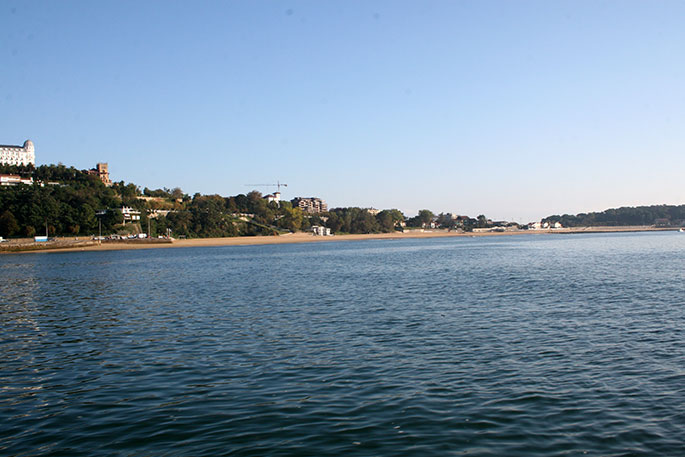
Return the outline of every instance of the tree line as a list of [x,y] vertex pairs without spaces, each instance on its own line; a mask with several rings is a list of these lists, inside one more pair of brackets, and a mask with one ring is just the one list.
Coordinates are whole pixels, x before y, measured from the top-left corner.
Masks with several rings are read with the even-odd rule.
[[[29,237],[46,233],[51,236],[83,236],[138,231],[149,232],[154,236],[170,233],[176,237],[214,237],[268,235],[309,229],[312,225],[325,225],[334,233],[377,233],[390,232],[404,228],[435,227],[467,230],[487,226],[490,221],[482,215],[475,219],[444,213],[437,215],[425,208],[414,217],[408,218],[396,208],[379,211],[355,207],[335,208],[323,213],[313,214],[305,213],[290,202],[268,202],[258,190],[229,197],[197,194],[189,196],[179,188],[141,189],[133,183],[116,182],[107,187],[97,177],[77,169],[59,164],[38,166],[0,166],[0,173],[17,174],[34,179],[34,185],[3,186],[0,190],[0,237]],[[140,213],[140,220],[125,224],[122,210],[125,206]]]
[[563,215],[553,215],[541,220],[552,224],[559,222],[565,227],[594,226],[683,226],[685,223],[685,205],[654,205],[652,206],[624,207],[605,210],[601,212],[581,213],[574,215],[565,214]]

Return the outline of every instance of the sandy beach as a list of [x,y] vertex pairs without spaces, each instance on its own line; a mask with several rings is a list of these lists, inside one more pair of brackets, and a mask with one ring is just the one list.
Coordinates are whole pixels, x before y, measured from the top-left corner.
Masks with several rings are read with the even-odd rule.
[[[95,251],[173,248],[197,247],[238,246],[296,243],[336,242],[345,241],[417,239],[451,237],[515,236],[524,235],[534,236],[554,234],[600,233],[656,231],[675,230],[646,226],[632,226],[628,227],[590,227],[538,230],[516,230],[500,232],[462,232],[442,230],[414,230],[401,232],[374,234],[361,234],[339,235],[324,237],[302,232],[275,236],[234,237],[191,239],[177,239],[172,242],[166,242],[138,240],[134,242],[104,242],[100,244],[96,242],[70,239],[62,239],[59,246],[44,245],[45,247],[33,245],[33,249],[21,250],[7,250],[8,245],[4,245],[0,253]],[[73,240],[73,244],[69,246],[69,240]]]

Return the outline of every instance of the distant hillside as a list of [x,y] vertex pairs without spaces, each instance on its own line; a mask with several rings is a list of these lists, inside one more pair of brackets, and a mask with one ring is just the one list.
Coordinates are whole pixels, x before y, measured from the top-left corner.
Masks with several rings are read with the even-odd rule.
[[[108,187],[95,176],[62,164],[38,166],[0,166],[0,173],[10,173],[32,178],[33,185],[0,186],[0,237],[31,237],[38,234],[81,236],[96,235],[101,231],[103,235],[149,229],[153,236],[166,234],[169,229],[174,236],[200,237],[262,235],[274,234],[281,230],[296,230],[302,228],[304,217],[299,209],[293,209],[289,203],[280,205],[270,204],[257,192],[226,198],[216,195],[184,195],[181,189],[142,190],[133,183],[116,182]],[[128,219],[124,216],[124,209],[135,216]],[[248,212],[250,217],[243,217]]]
[[[44,165],[37,167],[0,166],[0,173],[11,173],[34,179],[34,185],[3,186],[0,190],[0,237],[25,236],[30,237],[36,234],[46,234],[46,225],[50,235],[80,235],[97,233],[98,225],[96,210],[103,208],[119,208],[123,205],[119,184],[108,188],[97,178],[74,168],[61,165]],[[116,215],[112,214],[101,220],[103,229],[110,231],[118,221]]]
[[559,222],[566,227],[593,226],[647,226],[678,227],[685,226],[685,205],[656,205],[654,206],[624,207],[612,209],[608,209],[602,212],[581,213],[576,215],[552,215],[542,220],[543,223],[546,222],[552,223]]
[[62,164],[38,166],[0,166],[0,174],[13,174],[33,179],[33,184],[0,185],[0,237],[31,237],[37,234],[80,236],[122,234],[144,230],[154,236],[170,233],[175,237],[189,238],[270,235],[308,229],[313,225],[322,225],[327,222],[334,232],[355,233],[391,232],[406,219],[399,210],[384,210],[376,214],[360,208],[336,208],[327,213],[307,214],[287,201],[275,202],[269,201],[256,191],[229,197],[196,194],[192,197],[183,193],[182,189],[141,189],[133,183],[115,182],[108,187],[95,176]]

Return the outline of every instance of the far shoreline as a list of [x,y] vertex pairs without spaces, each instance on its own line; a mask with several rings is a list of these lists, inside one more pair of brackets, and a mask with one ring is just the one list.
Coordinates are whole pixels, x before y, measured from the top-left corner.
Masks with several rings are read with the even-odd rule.
[[[277,244],[308,243],[343,241],[384,240],[418,239],[460,237],[481,237],[527,235],[566,234],[669,231],[679,230],[675,228],[660,228],[649,226],[627,226],[623,227],[585,227],[554,229],[475,232],[461,232],[436,229],[432,230],[410,230],[412,231],[372,234],[352,234],[328,236],[318,236],[305,232],[300,232],[276,236],[257,236],[210,238],[177,239],[170,242],[142,241],[134,243],[115,242],[95,243],[83,245],[56,247],[47,246],[43,248],[32,244],[30,249],[22,250],[0,250],[0,254],[9,254],[101,251],[169,248],[199,247],[250,246]],[[78,243],[78,239],[68,238],[63,238],[59,240],[75,240],[74,244]]]

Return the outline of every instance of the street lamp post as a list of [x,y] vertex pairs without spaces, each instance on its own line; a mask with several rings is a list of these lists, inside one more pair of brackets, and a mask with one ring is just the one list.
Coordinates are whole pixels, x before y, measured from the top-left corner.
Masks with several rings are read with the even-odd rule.
[[99,233],[98,238],[98,244],[101,244],[102,239],[102,235],[101,222],[102,217],[106,215],[108,210],[106,209],[104,210],[99,210],[96,212],[96,216],[98,220]]

